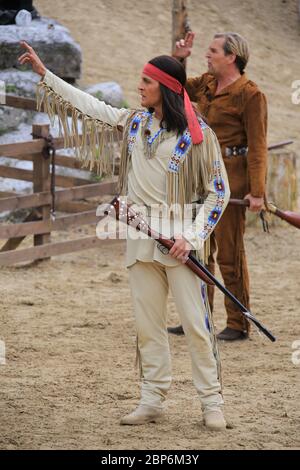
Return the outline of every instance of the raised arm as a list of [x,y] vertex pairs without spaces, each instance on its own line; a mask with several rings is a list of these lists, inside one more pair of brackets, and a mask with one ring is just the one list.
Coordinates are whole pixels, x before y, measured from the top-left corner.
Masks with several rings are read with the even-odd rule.
[[41,88],[47,91],[47,87],[51,89],[56,95],[56,96],[51,92],[51,98],[60,98],[65,101],[66,106],[68,104],[87,117],[101,121],[112,126],[124,125],[129,114],[129,110],[114,108],[108,105],[94,97],[74,87],[47,70],[45,66],[31,46],[24,41],[21,42],[21,47],[25,48],[26,52],[19,57],[20,64],[30,64],[34,72],[38,73],[42,77]]
[[[111,144],[113,140],[113,133],[117,126],[125,126],[127,120],[131,114],[131,110],[114,108],[67,83],[49,71],[42,62],[32,47],[23,41],[21,45],[27,51],[18,58],[21,64],[30,64],[33,70],[43,78],[38,85],[37,97],[38,109],[44,106],[44,111],[48,113],[50,120],[53,126],[55,115],[58,116],[59,123],[65,139],[65,147],[74,147],[76,155],[87,167],[94,168],[97,163],[97,171],[99,175],[113,175],[114,148]],[[82,121],[82,129],[79,133],[78,120]]]
[[174,57],[180,60],[182,59],[183,60],[190,56],[192,51],[193,43],[195,37],[195,33],[191,31],[186,34],[185,38],[180,40],[176,42],[175,50],[173,52],[173,57]]

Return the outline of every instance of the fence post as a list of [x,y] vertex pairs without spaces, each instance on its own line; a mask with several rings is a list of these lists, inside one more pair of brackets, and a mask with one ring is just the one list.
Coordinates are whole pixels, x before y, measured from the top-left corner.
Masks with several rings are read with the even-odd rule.
[[[190,22],[189,24],[187,9],[187,0],[173,0],[172,17],[172,54],[174,51],[176,46],[176,42],[181,39],[183,39],[188,31],[191,31]],[[186,59],[183,62],[184,67],[186,67]]]
[[[46,159],[42,154],[34,154],[33,165],[33,189],[34,193],[39,192],[50,191],[50,158]],[[33,139],[47,137],[49,134],[49,125],[45,124],[41,125],[35,124],[32,127],[32,131]],[[44,233],[46,234],[34,235],[34,246],[44,245],[42,244],[50,243],[50,233]],[[40,209],[43,221],[50,220],[50,213],[51,205],[45,205]]]
[[[299,207],[297,180],[297,157],[296,153],[292,151],[288,152],[280,149],[269,152],[268,159],[267,195],[267,200],[271,203],[273,203],[281,209],[291,211],[297,211]],[[247,225],[260,225],[257,214],[247,211]],[[286,226],[286,222],[283,221],[276,217],[270,217],[270,224],[273,226]]]

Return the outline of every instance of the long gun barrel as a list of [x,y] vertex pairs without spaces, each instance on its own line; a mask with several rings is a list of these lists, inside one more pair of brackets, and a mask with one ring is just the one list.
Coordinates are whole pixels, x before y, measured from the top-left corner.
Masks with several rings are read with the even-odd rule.
[[273,144],[272,143],[269,147],[268,145],[268,150],[271,150],[283,147],[287,145],[289,145],[293,143],[295,141],[291,140],[285,140],[287,141],[283,141]]
[[[271,213],[285,221],[291,225],[299,229],[300,229],[300,214],[296,212],[290,211],[284,211],[280,209],[279,209],[273,204],[268,202],[266,205],[266,210]],[[250,203],[248,199],[230,199],[229,204],[249,207]]]
[[[125,222],[130,226],[154,239],[166,248],[166,255],[175,242],[162,236],[158,232],[154,231],[142,217],[126,204],[122,203],[121,198],[117,196],[111,201],[110,206],[105,212],[106,216],[114,213],[117,219]],[[273,343],[276,339],[272,333],[264,326],[258,320],[237,298],[216,279],[204,265],[197,260],[194,256],[190,254],[186,263],[187,266],[199,277],[205,282],[211,285],[215,285],[217,287],[238,306],[241,312],[249,321],[253,322],[259,330],[267,336]]]

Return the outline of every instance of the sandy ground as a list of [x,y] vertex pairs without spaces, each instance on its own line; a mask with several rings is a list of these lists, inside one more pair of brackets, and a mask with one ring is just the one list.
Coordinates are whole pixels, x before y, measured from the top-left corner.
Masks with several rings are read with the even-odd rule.
[[[256,228],[249,228],[246,237],[252,284],[252,311],[279,337],[275,345],[254,332],[250,340],[233,344],[221,344],[226,415],[230,428],[224,433],[215,434],[206,431],[201,423],[200,405],[192,383],[190,363],[184,338],[170,338],[173,361],[173,383],[169,395],[166,417],[162,423],[135,428],[119,426],[118,419],[137,405],[139,397],[138,374],[134,367],[135,351],[135,333],[127,274],[124,265],[124,244],[110,245],[104,244],[102,249],[61,256],[30,267],[1,268],[1,281],[0,340],[6,344],[6,365],[0,365],[1,382],[0,393],[0,449],[275,449],[300,448],[300,366],[292,363],[292,343],[300,339],[299,292],[300,266],[300,232],[295,229],[277,228],[268,236]],[[215,30],[239,30],[249,38],[253,52],[248,74],[258,81],[267,94],[270,102],[270,141],[291,137],[298,138],[299,107],[291,104],[291,82],[300,78],[299,51],[299,28],[296,15],[296,2],[217,0],[207,3],[191,0],[190,5],[192,24],[198,35],[195,52],[189,64],[189,74],[197,74],[206,67],[201,57]],[[58,19],[69,28],[83,49],[84,63],[82,82],[89,83],[112,79],[120,82],[131,105],[138,103],[134,90],[140,69],[146,59],[170,49],[170,1],[104,1],[88,0],[83,3],[38,0],[34,2],[40,12]],[[225,325],[225,318],[222,296],[217,295],[215,320],[218,331]],[[169,324],[175,324],[179,320],[171,297],[169,307]],[[67,239],[67,234],[61,233],[56,239]],[[72,235],[83,236],[87,229]]]
[[[1,422],[0,448],[5,449],[265,449],[300,448],[300,366],[292,363],[292,343],[300,338],[299,307],[300,303],[299,288],[300,269],[299,260],[300,232],[293,229],[286,230],[278,228],[267,236],[257,229],[250,228],[246,234],[252,278],[252,310],[267,327],[279,338],[275,344],[261,337],[254,331],[250,340],[233,344],[221,343],[225,403],[225,411],[230,427],[225,433],[211,433],[206,431],[201,423],[200,404],[191,379],[190,362],[184,338],[170,337],[173,361],[173,383],[170,391],[165,421],[136,428],[118,426],[119,418],[137,405],[139,397],[138,374],[134,367],[135,351],[135,332],[127,273],[124,267],[124,244],[120,242],[113,246],[104,243],[103,248],[79,254],[64,255],[31,267],[2,268],[1,338],[6,344],[6,365],[1,366],[0,412]],[[221,295],[217,295],[215,321],[218,329],[222,328],[225,321]],[[177,323],[177,316],[171,296],[169,306],[169,324]]]

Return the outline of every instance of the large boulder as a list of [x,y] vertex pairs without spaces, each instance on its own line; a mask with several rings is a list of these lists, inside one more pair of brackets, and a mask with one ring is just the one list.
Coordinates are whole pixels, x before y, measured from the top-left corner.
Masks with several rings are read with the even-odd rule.
[[[5,90],[7,94],[11,94],[19,96],[34,98],[36,97],[36,86],[40,79],[40,76],[30,71],[22,71],[14,69],[0,70],[0,84],[2,81],[5,85]],[[103,83],[99,83],[89,87],[85,91],[90,94],[112,106],[120,108],[126,106],[122,89],[118,83],[114,82],[105,82]],[[22,123],[31,123],[34,117],[35,113],[31,111],[2,106],[0,100],[0,134],[14,130]]]
[[36,98],[36,88],[37,84],[40,80],[40,76],[32,71],[22,71],[12,68],[5,70],[0,70],[0,81],[4,82],[5,86],[5,90],[6,94],[11,94],[25,97]]
[[[0,27],[0,84],[5,84],[5,89],[6,93],[15,95],[35,98],[36,90],[36,85],[41,77],[32,72],[29,66],[21,66],[17,59],[22,51],[19,42],[22,38],[34,47],[47,67],[59,76],[73,82],[80,77],[81,67],[81,50],[78,44],[74,42],[69,33],[68,30],[55,21],[45,18],[31,22],[30,26],[24,27],[13,25],[9,25]],[[34,112],[28,111],[6,107],[0,107],[0,135],[8,131],[14,130],[22,123],[32,122]]]
[[[36,86],[40,78],[38,75],[30,71],[21,71],[14,69],[0,70],[0,82],[4,83],[4,89],[7,94],[12,94],[14,95],[35,98],[36,94]],[[33,118],[34,112],[10,107],[0,107],[0,135],[5,132],[15,129],[23,122],[24,123],[31,122]]]
[[29,111],[18,109],[7,107],[0,107],[0,136],[5,133],[14,130],[22,123],[26,123],[31,122],[34,113],[33,111]]
[[88,87],[85,91],[90,94],[94,96],[100,100],[114,107],[120,108],[126,106],[122,89],[118,83],[114,82],[105,82],[99,83]]
[[81,63],[82,59],[80,46],[73,40],[69,33],[68,29],[62,26],[56,21],[45,18],[32,21],[30,25],[25,27],[14,25],[1,26],[0,31],[0,45],[1,49],[0,58],[0,69],[6,69],[15,68],[19,70],[29,70],[28,66],[23,66],[19,64],[17,59],[22,51],[19,44],[20,40],[24,40],[34,47],[47,68],[60,77],[73,81],[81,76]]

